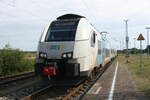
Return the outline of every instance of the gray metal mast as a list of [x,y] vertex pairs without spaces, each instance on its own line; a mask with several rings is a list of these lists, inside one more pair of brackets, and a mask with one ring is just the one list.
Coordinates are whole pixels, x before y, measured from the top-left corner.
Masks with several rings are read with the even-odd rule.
[[[125,36],[126,42],[126,57],[129,57],[128,46],[129,41],[128,32],[128,20],[124,20],[125,22],[125,26],[126,38]],[[128,63],[128,60],[127,61]]]
[[148,52],[147,50],[147,54],[148,56],[150,52],[148,47],[149,45],[149,31],[150,27],[146,27],[145,29],[147,29],[147,46]]

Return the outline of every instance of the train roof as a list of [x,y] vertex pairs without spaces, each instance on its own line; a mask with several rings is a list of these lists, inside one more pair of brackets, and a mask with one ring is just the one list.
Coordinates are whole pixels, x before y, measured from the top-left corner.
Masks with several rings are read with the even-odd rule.
[[74,14],[67,14],[57,17],[57,20],[64,19],[72,19],[85,18],[85,17],[80,15]]

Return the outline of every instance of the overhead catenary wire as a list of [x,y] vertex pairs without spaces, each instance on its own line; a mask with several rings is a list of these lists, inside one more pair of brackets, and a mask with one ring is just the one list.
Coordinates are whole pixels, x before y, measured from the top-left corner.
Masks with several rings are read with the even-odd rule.
[[11,7],[15,7],[15,0],[9,0],[7,4],[7,1],[5,0],[0,0],[0,2],[5,4]]
[[[20,12],[25,14],[26,12],[26,14],[31,15],[39,20],[43,22],[44,20],[44,22],[48,20],[44,18],[43,18],[40,16],[36,14],[31,11],[28,10],[28,11],[24,9],[19,9]],[[8,5],[8,6],[13,8],[11,9],[13,9],[17,10],[17,6],[16,2],[18,1],[14,0],[9,0],[9,3],[6,2],[2,0],[0,0],[0,2],[3,2],[0,4],[4,5]],[[11,17],[13,15],[6,13],[3,12],[3,14],[7,14],[6,15]],[[32,1],[31,0],[31,2],[32,2]]]
[[[80,0],[83,4],[87,10],[87,12],[91,13],[90,14],[87,13],[89,16],[90,17],[95,20],[96,18],[94,15],[95,14],[92,14],[91,11],[88,6],[86,2],[84,0]],[[93,16],[94,17],[90,16],[93,15]]]
[[[83,4],[87,10],[87,12],[90,12],[88,13],[87,13],[91,19],[93,19],[96,23],[96,19],[97,19],[94,13],[93,14],[90,8],[89,8],[87,4],[84,0],[80,0]],[[91,25],[94,27],[94,25],[92,23]]]

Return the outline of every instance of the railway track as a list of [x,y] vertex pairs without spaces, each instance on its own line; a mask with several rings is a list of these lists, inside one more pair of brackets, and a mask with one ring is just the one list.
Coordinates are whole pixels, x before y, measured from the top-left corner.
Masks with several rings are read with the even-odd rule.
[[91,78],[93,79],[88,79],[80,83],[79,85],[71,87],[72,86],[68,87],[65,87],[49,85],[29,95],[19,99],[22,100],[48,100],[46,99],[51,100],[71,100],[75,99],[76,100],[80,100],[85,94],[94,84],[105,71],[111,63],[108,64],[104,67],[103,68],[98,70],[96,75]]
[[0,77],[0,85],[2,85],[10,83],[17,81],[18,81],[28,78],[36,76],[35,75],[35,73],[33,72],[29,72],[25,73],[13,75],[10,75],[2,77]]
[[[0,90],[3,90],[1,91],[0,92],[0,100],[36,100],[71,100],[75,99],[76,100],[80,100],[86,93],[94,84],[105,71],[110,65],[112,63],[110,63],[103,67],[101,69],[97,70],[96,74],[91,78],[81,81],[78,85],[70,86],[64,86],[51,84],[44,86],[46,85],[41,84],[41,80],[37,77],[32,78],[34,77],[31,76],[35,76],[34,73],[27,74],[22,75],[14,76],[15,79],[11,78],[13,77],[4,78],[1,80],[5,82],[1,82],[0,85]],[[18,80],[20,80],[20,82],[15,82]],[[7,80],[8,79],[9,81],[4,81]],[[15,83],[15,85],[13,84],[11,83]],[[5,86],[2,85],[6,85],[6,89]],[[7,84],[4,84],[5,83]],[[13,87],[15,88],[12,88]]]
[[[35,84],[35,83],[39,82],[39,81],[35,74],[33,73],[35,72],[29,72],[27,73],[19,74],[11,76],[0,77],[0,95],[0,100],[4,100],[2,99],[1,98],[2,97],[7,97],[7,95],[14,93],[15,93],[15,92],[28,87]],[[7,98],[6,100],[8,100]]]

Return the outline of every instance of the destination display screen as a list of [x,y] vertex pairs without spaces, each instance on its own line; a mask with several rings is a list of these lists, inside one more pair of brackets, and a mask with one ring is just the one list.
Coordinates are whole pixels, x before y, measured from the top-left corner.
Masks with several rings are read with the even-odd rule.
[[62,26],[77,26],[78,22],[79,21],[74,20],[76,21],[56,21],[52,22],[51,27],[54,27],[59,26],[57,27]]
[[71,22],[67,23],[55,23],[54,26],[74,26],[75,24],[75,22]]

